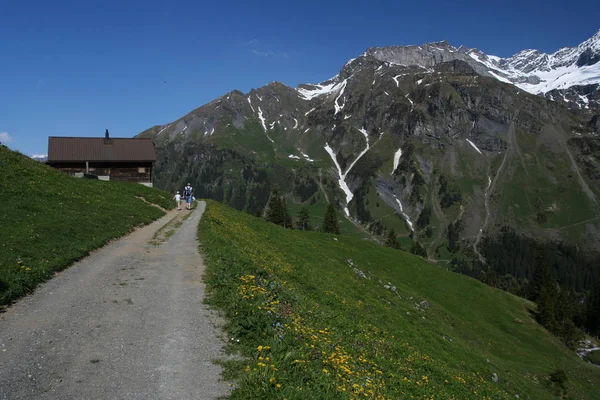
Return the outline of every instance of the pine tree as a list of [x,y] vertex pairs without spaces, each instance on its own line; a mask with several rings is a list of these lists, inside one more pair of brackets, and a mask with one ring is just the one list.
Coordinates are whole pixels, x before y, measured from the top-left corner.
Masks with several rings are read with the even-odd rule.
[[531,301],[537,302],[543,290],[554,283],[549,263],[540,256],[536,257],[536,263],[537,265],[533,273],[532,281],[529,286],[529,297]]
[[537,297],[537,319],[540,324],[552,332],[556,332],[557,325],[555,317],[555,302],[556,290],[553,284],[552,284],[542,287]]
[[586,326],[590,333],[594,335],[600,335],[600,279],[596,281],[595,286],[588,299],[587,312],[587,321]]
[[302,207],[302,208],[299,212],[297,222],[297,228],[301,230],[311,230],[310,223],[310,218],[307,207]]
[[410,250],[411,253],[425,258],[427,257],[427,253],[425,249],[417,241],[413,241],[413,243]]
[[331,202],[328,206],[325,216],[322,228],[322,232],[338,234],[340,233],[336,213],[334,208]]
[[396,234],[393,228],[391,228],[388,233],[385,244],[387,246],[396,249],[400,249],[400,244],[397,239]]
[[575,315],[577,306],[574,296],[564,287],[559,287],[558,292],[554,297],[555,306],[554,307],[555,311],[554,316],[557,326],[557,334],[561,337],[563,341],[569,348],[574,349],[582,338],[582,333],[576,326],[573,320]]
[[281,196],[280,201],[282,211],[283,221],[282,227],[283,226],[289,229],[293,229],[293,221],[291,216],[289,213],[285,199]]
[[266,215],[266,220],[275,224],[283,226],[285,222],[285,217],[283,208],[281,203],[281,199],[277,190],[278,189],[274,189],[271,194],[268,204],[268,209]]

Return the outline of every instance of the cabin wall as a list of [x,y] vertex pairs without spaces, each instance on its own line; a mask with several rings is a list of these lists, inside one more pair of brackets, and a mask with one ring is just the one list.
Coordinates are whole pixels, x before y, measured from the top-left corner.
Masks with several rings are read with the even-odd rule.
[[87,173],[85,162],[81,163],[48,163],[53,167],[71,176],[82,177],[85,173],[96,176],[103,180],[111,180],[133,182],[142,183],[148,186],[152,186],[152,163],[113,163],[89,163]]

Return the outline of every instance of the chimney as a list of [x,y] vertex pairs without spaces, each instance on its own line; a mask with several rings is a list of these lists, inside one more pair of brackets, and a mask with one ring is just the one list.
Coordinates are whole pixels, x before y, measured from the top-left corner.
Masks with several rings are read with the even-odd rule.
[[105,137],[104,142],[106,143],[110,143],[111,141],[109,136],[109,132],[107,128],[105,132]]

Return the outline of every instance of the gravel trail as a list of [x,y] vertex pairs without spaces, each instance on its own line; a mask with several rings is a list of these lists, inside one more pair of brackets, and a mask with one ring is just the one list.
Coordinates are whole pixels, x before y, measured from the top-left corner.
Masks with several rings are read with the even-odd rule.
[[222,355],[218,317],[204,306],[203,262],[198,252],[197,227],[206,205],[200,201],[188,219],[183,219],[190,211],[171,211],[163,218],[95,252],[58,275],[0,315],[0,399],[211,399],[228,395],[230,385],[220,380],[221,369],[212,362]]

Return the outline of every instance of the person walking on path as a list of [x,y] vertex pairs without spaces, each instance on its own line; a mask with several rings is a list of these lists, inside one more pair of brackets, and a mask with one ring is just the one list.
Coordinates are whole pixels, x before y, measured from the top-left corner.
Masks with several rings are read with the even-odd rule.
[[177,191],[174,197],[174,199],[176,202],[177,206],[177,210],[181,210],[181,196],[179,191]]
[[186,201],[186,207],[189,211],[191,208],[191,207],[193,196],[193,188],[192,188],[190,183],[188,183],[186,187],[185,187],[183,191]]

